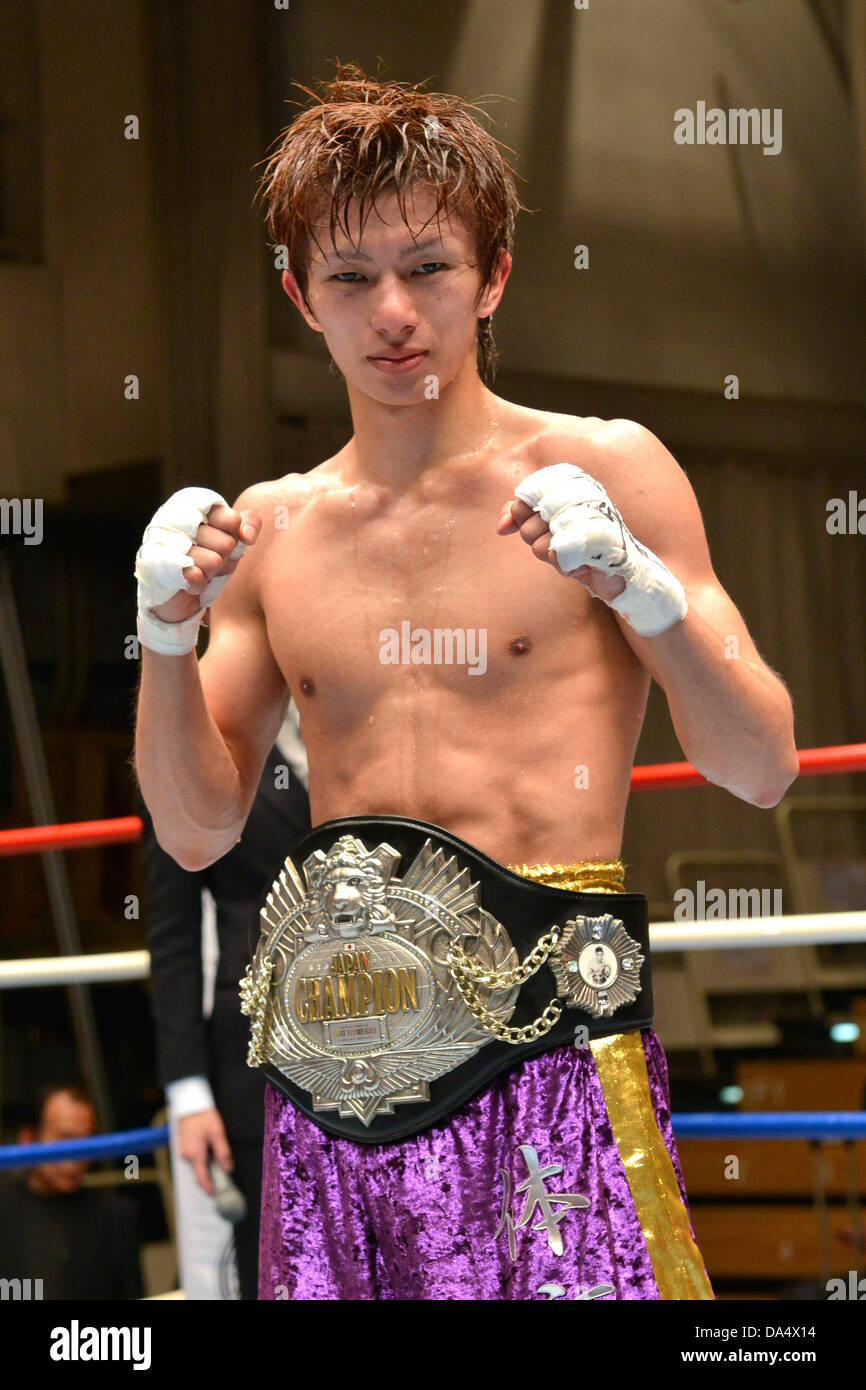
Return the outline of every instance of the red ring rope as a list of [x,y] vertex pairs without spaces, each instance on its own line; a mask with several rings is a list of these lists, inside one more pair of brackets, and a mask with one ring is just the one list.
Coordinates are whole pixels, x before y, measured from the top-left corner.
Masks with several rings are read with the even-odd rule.
[[[136,841],[140,839],[143,827],[140,816],[128,816],[117,818],[0,830],[0,856]],[[835,773],[866,771],[866,743],[803,750],[799,750],[800,776],[810,776]],[[689,762],[636,766],[631,773],[631,789],[648,791],[674,787],[711,785]]]

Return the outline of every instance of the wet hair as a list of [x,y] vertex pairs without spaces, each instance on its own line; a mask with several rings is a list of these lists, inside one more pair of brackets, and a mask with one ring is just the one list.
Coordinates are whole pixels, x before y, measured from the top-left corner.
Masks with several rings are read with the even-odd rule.
[[[401,217],[408,227],[405,202],[414,185],[426,185],[436,196],[437,225],[443,209],[458,216],[473,237],[480,282],[477,303],[490,283],[502,249],[512,251],[516,216],[524,206],[517,195],[517,176],[502,152],[503,147],[470,113],[478,109],[457,96],[421,90],[424,85],[368,77],[357,64],[336,60],[337,76],[313,89],[293,83],[313,99],[277,137],[277,149],[267,158],[255,198],[264,202],[272,248],[286,247],[288,267],[296,278],[307,309],[311,238],[323,254],[313,223],[326,211],[332,246],[341,217],[346,237],[351,240],[347,222],[349,201],[358,199],[360,232],[380,193],[395,193]],[[498,356],[489,317],[478,320],[478,368],[483,380],[492,381]]]

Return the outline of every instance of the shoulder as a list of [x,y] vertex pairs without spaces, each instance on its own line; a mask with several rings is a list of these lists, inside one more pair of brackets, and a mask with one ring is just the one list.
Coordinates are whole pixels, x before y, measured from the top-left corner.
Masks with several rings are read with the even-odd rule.
[[632,533],[662,557],[674,554],[703,568],[708,560],[705,533],[698,503],[685,471],[667,447],[650,429],[626,417],[606,420],[595,417],[555,416],[538,441],[538,449],[544,460],[535,466],[564,461],[575,463],[602,484]]
[[638,422],[623,418],[607,420],[596,417],[555,416],[536,443],[542,461],[536,466],[563,461],[573,462],[599,481],[620,508],[638,505],[643,509],[655,498],[667,507],[680,505],[693,494],[685,473],[673,455],[653,432]]
[[310,475],[291,473],[280,478],[261,481],[250,485],[243,490],[232,504],[233,508],[238,511],[249,510],[257,513],[263,521],[270,519],[272,511],[279,505],[295,508],[310,491]]
[[334,490],[339,481],[332,468],[332,460],[328,460],[304,473],[289,473],[277,479],[263,481],[251,485],[242,491],[232,505],[236,511],[250,510],[258,514],[264,526],[275,523],[278,528],[283,528],[300,512],[314,500]]
[[[237,512],[251,512],[261,525],[255,544],[247,548],[243,561],[224,593],[231,593],[234,603],[250,597],[260,606],[260,583],[263,575],[270,566],[274,543],[289,529],[314,492],[316,485],[309,474],[290,473],[280,478],[253,483],[243,490],[231,505]],[[223,602],[222,611],[226,611],[227,605]]]
[[656,435],[644,425],[629,419],[552,415],[537,438],[537,448],[543,456],[543,464],[565,460],[575,462],[606,486],[608,481],[626,486],[638,483],[641,477],[686,476],[673,455]]

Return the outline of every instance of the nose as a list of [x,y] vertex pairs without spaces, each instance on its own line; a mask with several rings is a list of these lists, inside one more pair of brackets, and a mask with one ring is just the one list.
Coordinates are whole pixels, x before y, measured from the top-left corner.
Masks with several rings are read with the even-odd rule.
[[384,275],[375,290],[371,309],[371,326],[377,333],[398,336],[404,336],[413,331],[418,321],[418,316],[409,286],[403,283],[397,275]]

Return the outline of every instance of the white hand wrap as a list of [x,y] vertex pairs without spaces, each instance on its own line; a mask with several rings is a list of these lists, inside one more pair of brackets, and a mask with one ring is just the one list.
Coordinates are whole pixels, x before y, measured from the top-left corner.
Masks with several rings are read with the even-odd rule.
[[[197,563],[188,553],[194,542],[199,526],[206,523],[209,511],[217,503],[228,505],[219,493],[204,487],[187,487],[176,492],[157,510],[144,532],[141,546],[137,552],[134,572],[138,582],[138,605],[137,628],[141,644],[158,653],[170,655],[183,654],[195,649],[199,628],[205,611],[222,590],[230,575],[212,578],[200,596],[200,608],[187,619],[177,622],[168,622],[155,616],[150,609],[165,602],[180,590],[189,590],[183,572]],[[243,554],[246,545],[239,541],[228,558],[236,558]]]
[[629,622],[641,637],[657,636],[685,617],[688,607],[683,586],[654,553],[635,539],[601,484],[577,466],[563,461],[543,468],[527,476],[515,489],[515,494],[548,523],[551,534],[549,550],[555,554],[560,568],[567,574],[586,564],[613,576],[619,576],[626,580],[626,588],[613,600],[603,600]]

